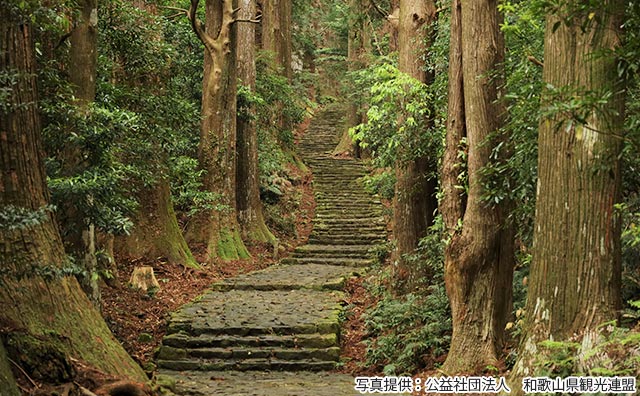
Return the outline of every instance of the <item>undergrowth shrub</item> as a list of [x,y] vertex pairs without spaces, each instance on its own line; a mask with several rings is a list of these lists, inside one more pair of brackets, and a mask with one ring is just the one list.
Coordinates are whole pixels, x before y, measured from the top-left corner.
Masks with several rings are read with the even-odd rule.
[[406,373],[413,373],[420,368],[432,366],[449,348],[451,329],[451,312],[444,284],[444,243],[441,237],[442,223],[440,218],[421,241],[417,253],[408,258],[425,273],[432,275],[425,279],[416,292],[401,296],[395,296],[389,288],[390,272],[388,268],[383,269],[379,277],[381,284],[373,284],[369,290],[380,297],[379,302],[365,314],[364,319],[368,334],[366,364],[381,367],[386,375],[394,375]]

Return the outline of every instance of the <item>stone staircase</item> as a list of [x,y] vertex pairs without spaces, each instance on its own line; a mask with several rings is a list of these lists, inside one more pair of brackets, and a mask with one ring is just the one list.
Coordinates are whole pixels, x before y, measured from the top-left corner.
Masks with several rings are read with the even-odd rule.
[[[317,204],[313,230],[307,244],[296,249],[292,256],[267,269],[225,280],[212,286],[211,290],[173,315],[157,357],[157,363],[163,375],[176,376],[185,371],[193,374],[181,377],[186,394],[210,394],[196,392],[205,385],[192,378],[200,378],[193,372],[252,372],[255,377],[258,371],[321,371],[334,369],[340,358],[340,325],[345,303],[342,289],[347,279],[362,272],[371,262],[369,250],[387,238],[381,203],[364,191],[358,179],[366,173],[358,160],[334,158],[330,154],[339,139],[342,113],[336,109],[327,109],[315,117],[299,146],[299,151],[314,175],[313,185]],[[337,382],[329,380],[319,387],[328,391],[340,383],[343,389],[353,390],[353,379],[343,378]],[[232,394],[233,387],[224,391],[215,387],[216,394]],[[236,374],[225,374],[225,378],[244,378]]]

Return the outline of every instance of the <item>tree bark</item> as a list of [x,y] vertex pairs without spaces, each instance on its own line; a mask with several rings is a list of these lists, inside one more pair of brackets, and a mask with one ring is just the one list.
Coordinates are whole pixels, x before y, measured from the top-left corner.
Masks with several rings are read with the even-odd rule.
[[237,220],[236,197],[236,101],[237,94],[236,69],[236,32],[233,15],[234,6],[231,0],[218,1],[206,0],[206,28],[196,19],[195,12],[198,4],[198,0],[192,0],[190,18],[193,28],[205,47],[205,61],[203,87],[201,133],[198,154],[200,167],[206,171],[203,180],[203,188],[218,195],[226,210],[204,210],[190,222],[187,234],[187,241],[205,245],[209,261],[215,258],[226,260],[250,257],[240,235],[240,228]]
[[[352,72],[365,68],[368,63],[368,57],[371,52],[370,36],[365,21],[366,14],[368,11],[363,0],[349,0],[349,26],[347,52],[347,63],[349,71]],[[364,117],[366,110],[362,102],[361,98],[355,97],[347,103],[347,113],[345,129],[339,142],[334,151],[334,154],[353,153],[357,158],[359,155],[359,146],[357,142],[354,142],[349,133],[349,128],[354,127],[364,122]],[[352,92],[351,95],[363,95],[359,92]]]
[[[394,227],[393,231],[396,247],[394,254],[394,278],[396,291],[400,293],[413,291],[419,278],[429,275],[419,271],[405,256],[414,252],[418,245],[420,239],[426,235],[427,229],[433,222],[433,213],[438,205],[435,195],[437,182],[429,174],[435,174],[435,159],[423,156],[409,160],[403,160],[411,154],[399,152],[397,157],[402,158],[398,160],[395,167],[396,181],[394,201]],[[432,76],[427,76],[424,70],[424,53],[431,40],[424,33],[424,28],[434,23],[436,19],[436,9],[434,1],[412,0],[401,0],[400,4],[398,40],[399,44],[399,70],[425,83],[432,83]],[[429,130],[432,125],[432,119],[424,119],[424,130]]]
[[20,396],[20,391],[19,391],[14,377],[11,368],[2,340],[0,338],[0,388],[3,389],[3,395],[10,396]]
[[5,106],[0,109],[0,205],[2,211],[22,211],[43,213],[42,220],[12,227],[6,224],[0,228],[0,259],[2,274],[0,292],[0,323],[16,330],[29,333],[47,342],[56,342],[65,352],[110,374],[142,380],[146,377],[112,335],[99,313],[84,294],[75,277],[65,275],[70,268],[53,216],[44,209],[50,201],[44,171],[36,91],[34,44],[30,19],[15,7],[4,3],[0,8],[0,71],[15,74],[15,81],[12,85]]
[[616,60],[610,52],[620,45],[624,1],[608,0],[599,8],[569,18],[566,8],[546,17],[544,74],[544,84],[554,88],[543,93],[542,107],[553,106],[559,100],[552,89],[565,89],[572,100],[579,100],[589,95],[608,96],[604,93],[613,93],[607,103],[588,111],[585,122],[576,121],[570,114],[560,112],[542,117],[539,126],[538,180],[533,250],[524,331],[512,377],[514,383],[533,373],[532,369],[546,354],[537,345],[544,340],[583,342],[583,346],[593,345],[599,337],[598,324],[616,319],[621,305],[620,220],[613,206],[619,201],[620,179],[620,152],[622,147],[624,98],[622,81],[618,77]]
[[[258,146],[256,125],[254,119],[256,109],[247,109],[247,117],[237,117],[237,197],[238,219],[243,239],[256,242],[273,243],[276,239],[265,224],[260,197],[259,185]],[[238,78],[241,84],[248,88],[251,92],[255,93],[256,76],[255,49],[255,25],[251,23],[239,23],[237,29],[238,45],[237,49],[238,71]],[[238,13],[238,19],[254,19],[256,12],[256,5],[255,0],[240,0],[240,9]]]
[[262,21],[262,49],[272,52],[274,54],[277,65],[281,67],[284,75],[291,81],[292,75],[292,65],[291,67],[292,53],[291,18],[292,7],[291,0],[263,0]]
[[[504,328],[511,309],[512,285],[514,258],[513,227],[507,223],[510,203],[505,201],[493,205],[482,201],[485,192],[481,183],[480,171],[490,163],[491,152],[499,140],[491,135],[501,127],[504,111],[499,99],[501,67],[504,57],[504,42],[499,28],[501,21],[495,0],[487,0],[462,3],[458,0],[452,2],[451,54],[449,114],[445,159],[450,162],[457,157],[461,136],[466,132],[468,151],[466,167],[468,175],[468,195],[466,199],[456,191],[456,166],[447,162],[444,166],[443,188],[446,194],[442,210],[450,241],[445,250],[445,283],[451,306],[453,331],[449,353],[442,369],[448,374],[479,372],[488,365],[496,365],[503,341]],[[462,219],[461,228],[456,224]]]
[[116,237],[114,243],[114,250],[123,255],[134,257],[164,258],[170,262],[192,268],[200,268],[187,245],[177,221],[171,198],[169,180],[160,180],[156,185],[143,190],[138,196],[140,208],[133,219],[134,227],[130,235]]
[[[70,38],[70,45],[69,79],[73,88],[77,106],[79,111],[87,111],[87,107],[95,100],[96,88],[97,58],[97,0],[83,0],[78,3],[80,9],[79,18],[75,22]],[[68,201],[61,204],[61,209],[58,214],[63,232],[63,240],[67,252],[73,256],[79,265],[87,270],[78,278],[83,289],[92,302],[99,308],[101,297],[96,274],[97,268],[95,237],[95,228],[90,219],[86,218],[76,203]],[[63,175],[70,177],[75,176],[86,169],[81,149],[69,142],[64,149],[63,156]],[[90,202],[92,197],[82,197],[85,201]]]

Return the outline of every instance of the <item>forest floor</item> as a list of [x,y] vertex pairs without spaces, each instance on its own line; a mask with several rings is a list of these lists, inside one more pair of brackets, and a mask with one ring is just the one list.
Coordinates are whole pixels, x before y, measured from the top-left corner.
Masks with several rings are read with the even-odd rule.
[[[230,261],[213,265],[203,266],[201,271],[166,262],[163,258],[144,258],[116,257],[118,263],[117,286],[111,287],[105,285],[102,290],[103,303],[102,313],[111,330],[127,351],[149,374],[155,370],[153,363],[154,355],[165,333],[168,320],[172,312],[205,292],[213,283],[228,278],[266,268],[277,262],[271,244],[247,246],[251,254],[251,259]],[[286,257],[298,246],[303,245],[307,240],[311,232],[315,206],[311,175],[291,165],[288,171],[294,181],[282,200],[284,207],[279,210],[285,214],[295,200],[295,234],[287,234],[271,228],[285,251],[280,251],[278,259]],[[130,288],[126,285],[134,267],[151,265],[161,286],[160,290],[152,296]],[[203,262],[202,253],[195,250],[194,255],[199,262]],[[307,127],[307,122],[300,127]]]

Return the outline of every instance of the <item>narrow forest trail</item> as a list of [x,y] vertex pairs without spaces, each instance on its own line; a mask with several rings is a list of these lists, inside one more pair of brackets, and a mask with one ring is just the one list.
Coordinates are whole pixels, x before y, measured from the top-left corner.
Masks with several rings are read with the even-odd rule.
[[158,355],[158,364],[162,376],[168,376],[177,382],[177,392],[182,395],[286,395],[335,396],[355,394],[353,377],[332,372],[340,358],[340,318],[344,310],[342,289],[347,279],[370,265],[369,249],[386,238],[381,204],[364,191],[358,178],[365,174],[365,169],[358,160],[333,158],[330,154],[339,139],[343,115],[337,106],[320,112],[312,121],[299,146],[300,154],[313,171],[315,196],[317,205],[313,230],[307,244],[298,248],[292,256],[267,269],[229,279],[214,285],[211,290],[173,315]]

